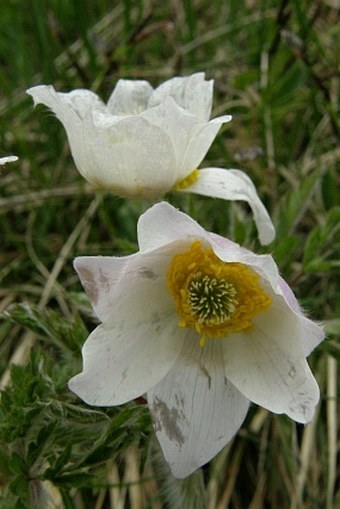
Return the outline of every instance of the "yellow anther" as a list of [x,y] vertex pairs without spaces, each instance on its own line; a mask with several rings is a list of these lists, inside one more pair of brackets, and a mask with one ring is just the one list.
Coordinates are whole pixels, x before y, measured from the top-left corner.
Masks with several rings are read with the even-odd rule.
[[173,190],[185,189],[195,182],[198,179],[199,175],[199,170],[197,169],[195,169],[186,177],[182,180],[177,183],[173,186]]
[[179,327],[192,327],[200,336],[199,342],[200,346],[204,346],[208,338],[225,337],[232,333],[239,332],[243,330],[251,330],[253,317],[258,314],[268,309],[271,304],[271,298],[260,285],[260,276],[252,269],[246,265],[238,262],[224,262],[217,257],[211,248],[205,248],[200,241],[194,241],[188,250],[174,256],[168,269],[167,276],[167,286],[174,299],[177,312],[180,318]]

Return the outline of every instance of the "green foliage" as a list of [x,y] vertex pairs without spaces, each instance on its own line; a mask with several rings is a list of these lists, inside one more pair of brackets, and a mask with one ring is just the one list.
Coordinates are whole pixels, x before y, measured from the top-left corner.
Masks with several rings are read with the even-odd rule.
[[32,307],[27,303],[15,304],[9,307],[6,311],[4,317],[10,321],[21,325],[59,346],[62,350],[71,351],[78,351],[86,339],[88,332],[84,325],[82,320],[78,314],[70,321],[57,312],[50,309],[46,309],[40,310],[36,307]]
[[303,263],[305,271],[314,273],[317,272],[324,272],[339,271],[340,267],[340,207],[334,207],[325,214],[324,223],[322,226],[314,228],[307,238],[304,250]]
[[334,319],[325,322],[326,340],[321,346],[324,350],[335,358],[338,363],[340,360],[340,319]]
[[[102,483],[98,478],[98,473],[105,463],[123,453],[133,442],[137,442],[150,428],[149,414],[143,406],[127,406],[121,409],[92,409],[75,400],[67,390],[67,372],[60,373],[60,367],[55,365],[40,352],[32,355],[25,367],[13,366],[11,373],[11,386],[1,393],[0,422],[0,441],[1,445],[0,462],[3,479],[7,479],[7,489],[2,500],[13,499],[31,508],[32,498],[30,487],[34,482],[39,483],[48,481],[63,491],[76,486],[88,488]],[[97,468],[97,475],[93,474],[92,468]]]

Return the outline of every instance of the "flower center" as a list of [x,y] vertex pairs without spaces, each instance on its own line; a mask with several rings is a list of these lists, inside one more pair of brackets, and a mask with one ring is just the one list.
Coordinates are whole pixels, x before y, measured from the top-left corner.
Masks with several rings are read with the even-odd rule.
[[196,316],[198,323],[203,323],[220,324],[230,319],[231,315],[235,310],[238,303],[236,299],[236,291],[234,286],[223,279],[218,280],[202,273],[197,273],[188,286],[188,301],[191,307],[192,313]]
[[168,269],[167,276],[167,286],[174,299],[177,312],[180,317],[179,327],[193,327],[200,336],[200,346],[204,346],[208,338],[225,337],[234,332],[239,332],[243,330],[251,330],[253,317],[269,308],[271,300],[260,285],[260,276],[253,270],[246,265],[238,262],[224,262],[217,257],[211,248],[203,248],[201,241],[194,241],[188,250],[174,256]]
[[178,190],[185,189],[192,184],[198,179],[199,175],[199,171],[198,169],[194,169],[189,175],[179,182],[177,183],[173,186],[173,190]]

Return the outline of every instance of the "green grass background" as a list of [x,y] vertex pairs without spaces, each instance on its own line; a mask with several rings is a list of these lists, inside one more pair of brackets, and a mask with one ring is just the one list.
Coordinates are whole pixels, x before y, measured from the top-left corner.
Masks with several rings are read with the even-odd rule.
[[[339,485],[336,468],[337,446],[337,361],[339,357],[340,313],[339,282],[340,261],[339,92],[339,1],[269,0],[215,0],[125,1],[93,0],[9,0],[0,3],[0,157],[15,153],[21,159],[0,169],[0,369],[2,394],[0,408],[0,508],[133,509],[287,509],[332,509],[340,506]],[[81,345],[96,324],[71,262],[80,254],[129,254],[136,250],[136,220],[149,203],[94,194],[75,169],[63,127],[45,107],[34,108],[24,89],[40,83],[52,84],[60,91],[88,87],[107,100],[118,78],[147,79],[155,86],[175,75],[187,75],[201,70],[215,80],[213,116],[232,113],[233,121],[222,128],[203,164],[243,169],[253,180],[277,227],[277,238],[268,248],[259,246],[251,214],[245,205],[198,197],[166,197],[174,204],[189,212],[206,228],[225,235],[260,253],[270,252],[309,316],[325,324],[327,339],[308,359],[321,388],[321,401],[312,424],[301,427],[285,416],[276,416],[253,405],[237,437],[206,467],[184,481],[175,481],[167,470],[153,437],[148,409],[137,402],[117,408],[95,409],[87,406],[67,390],[67,380],[81,368]]]

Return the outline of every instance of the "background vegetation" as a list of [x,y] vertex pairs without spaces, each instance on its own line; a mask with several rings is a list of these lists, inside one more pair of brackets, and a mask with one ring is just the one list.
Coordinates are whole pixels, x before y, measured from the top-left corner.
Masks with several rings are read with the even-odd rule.
[[[335,0],[228,0],[171,0],[167,2],[128,0],[9,0],[1,2],[0,31],[0,156],[16,154],[21,160],[1,168],[0,205],[0,312],[0,370],[2,391],[0,410],[0,508],[129,509],[195,509],[334,508],[340,503],[339,482],[336,476],[337,432],[337,361],[339,357],[340,309],[339,271],[340,267],[339,86],[339,3]],[[202,70],[215,80],[214,115],[231,112],[234,121],[223,128],[208,155],[208,164],[245,170],[253,180],[277,227],[277,239],[265,249],[258,244],[251,215],[244,205],[197,197],[167,197],[185,210],[189,207],[193,216],[205,226],[260,252],[272,252],[282,272],[312,319],[324,322],[328,339],[310,356],[310,363],[320,385],[322,398],[312,423],[304,427],[253,405],[239,434],[211,463],[185,481],[175,481],[168,472],[154,440],[148,411],[142,402],[107,409],[89,408],[67,390],[67,380],[80,369],[82,344],[96,323],[71,264],[74,256],[84,254],[127,254],[136,250],[136,222],[147,203],[94,194],[75,169],[62,125],[43,107],[34,108],[24,89],[39,83],[52,84],[61,92],[80,87],[90,88],[107,100],[118,78],[143,78],[155,85],[175,75],[186,75]]]

